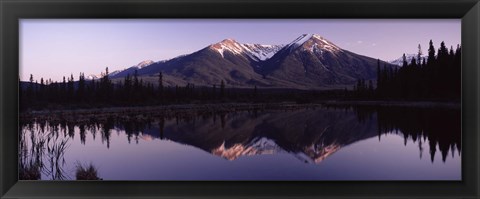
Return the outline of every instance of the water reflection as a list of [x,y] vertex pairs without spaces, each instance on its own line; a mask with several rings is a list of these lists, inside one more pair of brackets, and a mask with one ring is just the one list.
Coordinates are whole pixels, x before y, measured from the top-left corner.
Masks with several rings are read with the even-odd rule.
[[[108,151],[119,150],[110,148],[120,141],[112,141],[112,133],[124,134],[129,144],[139,144],[139,140],[168,140],[205,151],[212,155],[233,161],[242,157],[266,154],[288,154],[305,163],[320,163],[341,149],[354,143],[376,137],[381,143],[383,136],[393,134],[403,136],[405,146],[410,139],[418,146],[419,159],[423,158],[424,150],[428,150],[431,162],[436,161],[437,145],[443,164],[447,161],[448,153],[454,158],[454,153],[461,154],[460,110],[441,109],[380,107],[319,107],[310,109],[292,110],[270,110],[266,111],[256,110],[232,112],[182,114],[171,117],[145,114],[137,115],[113,115],[100,119],[90,118],[81,122],[41,119],[21,124],[20,135],[20,179],[49,179],[56,180],[73,179],[74,174],[64,174],[72,171],[65,171],[65,152],[75,139],[76,133],[80,140],[80,144],[87,146],[95,144],[87,142],[87,136],[91,136],[90,142],[96,142],[97,138]],[[117,168],[123,165],[112,165]]]

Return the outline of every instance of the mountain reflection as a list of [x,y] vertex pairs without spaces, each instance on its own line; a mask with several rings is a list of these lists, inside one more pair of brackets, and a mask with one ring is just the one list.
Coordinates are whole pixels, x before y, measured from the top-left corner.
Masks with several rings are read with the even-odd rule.
[[[444,163],[449,153],[453,156],[456,152],[461,153],[461,131],[460,110],[394,107],[319,107],[310,109],[265,111],[256,110],[236,112],[226,112],[179,115],[175,117],[162,117],[142,115],[128,116],[110,116],[100,121],[91,118],[88,122],[77,122],[38,120],[34,122],[21,124],[20,145],[20,167],[36,176],[42,169],[55,179],[63,179],[62,166],[64,162],[62,150],[71,142],[77,131],[81,144],[88,145],[86,137],[91,134],[93,140],[98,139],[108,148],[112,145],[111,136],[112,132],[123,132],[127,135],[128,143],[139,143],[139,139],[149,140],[156,139],[170,140],[179,143],[196,147],[214,155],[230,160],[234,160],[242,156],[283,153],[291,154],[303,162],[312,163],[319,163],[343,147],[359,141],[375,137],[381,142],[382,134],[397,134],[404,137],[405,145],[409,139],[418,145],[420,159],[426,148],[429,152],[432,163],[438,148]],[[46,144],[48,151],[42,151]],[[49,162],[44,161],[46,156]]]

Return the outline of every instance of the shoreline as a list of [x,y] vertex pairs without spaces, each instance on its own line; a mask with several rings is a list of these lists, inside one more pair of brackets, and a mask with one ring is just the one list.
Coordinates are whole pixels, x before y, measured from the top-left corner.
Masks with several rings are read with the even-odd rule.
[[331,106],[369,106],[392,107],[404,107],[425,108],[440,108],[457,109],[461,109],[461,103],[459,102],[446,102],[424,101],[335,101],[331,100],[333,101],[325,101],[321,103],[322,105]]
[[426,108],[461,109],[461,104],[452,102],[435,102],[419,101],[415,102],[395,101],[323,101],[318,103],[298,104],[294,102],[270,103],[229,103],[207,104],[183,104],[167,105],[151,106],[129,107],[115,107],[99,108],[77,109],[60,109],[52,110],[30,111],[19,113],[19,121],[24,122],[39,120],[45,120],[57,122],[75,122],[106,121],[112,118],[119,120],[128,121],[133,119],[138,120],[148,120],[152,118],[159,117],[171,118],[174,117],[189,117],[203,115],[222,114],[241,111],[291,110],[317,108],[333,106],[366,106],[389,107],[403,107]]
[[190,104],[149,106],[135,107],[113,107],[103,108],[81,109],[50,110],[32,111],[20,113],[20,121],[44,120],[84,122],[93,120],[100,121],[104,121],[113,117],[117,119],[124,120],[136,119],[145,120],[154,117],[165,117],[169,118],[174,117],[187,117],[195,115],[204,115],[219,114],[240,111],[249,111],[282,110],[293,110],[305,108],[313,108],[320,107],[320,104],[307,104],[285,103],[221,103],[219,104]]

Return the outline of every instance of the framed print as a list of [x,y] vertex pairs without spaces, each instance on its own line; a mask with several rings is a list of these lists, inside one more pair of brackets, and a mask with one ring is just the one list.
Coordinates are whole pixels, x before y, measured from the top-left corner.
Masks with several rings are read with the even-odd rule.
[[318,1],[300,2],[271,0],[258,2],[244,1],[143,1],[2,1],[1,6],[1,118],[1,198],[68,197],[90,198],[101,197],[129,198],[162,197],[352,197],[453,197],[475,198],[479,196],[478,181],[478,127],[479,1]]

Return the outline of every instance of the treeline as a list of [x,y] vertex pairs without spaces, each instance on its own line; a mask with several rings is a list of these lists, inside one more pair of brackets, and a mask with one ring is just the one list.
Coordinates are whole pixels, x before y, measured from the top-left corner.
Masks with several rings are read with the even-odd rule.
[[[133,76],[127,75],[122,81],[116,82],[109,78],[108,68],[106,68],[105,73],[102,73],[102,78],[95,80],[86,80],[83,72],[79,74],[78,81],[75,81],[73,75],[59,83],[48,80],[44,82],[43,77],[39,82],[34,80],[31,74],[29,83],[20,86],[20,97],[21,109],[49,107],[54,106],[75,108],[76,107],[84,107],[99,106],[103,107],[116,106],[136,106],[190,102],[193,100],[208,100],[214,102],[218,100],[226,99],[227,95],[224,81],[217,87],[215,84],[211,89],[203,88],[195,88],[195,84],[188,84],[185,86],[163,87],[163,73],[158,73],[158,81],[157,86],[150,82],[145,82],[138,76],[136,70]],[[255,95],[256,89],[251,95]]]
[[409,63],[404,53],[403,56],[403,63],[402,67],[388,67],[385,65],[381,67],[379,59],[377,63],[377,69],[376,88],[373,88],[373,82],[360,79],[354,87],[354,98],[361,99],[370,99],[387,100],[391,99],[400,100],[459,100],[461,96],[461,48],[459,44],[454,51],[453,47],[447,48],[442,41],[440,47],[436,53],[432,40],[429,41],[428,58],[422,57],[422,50],[420,44],[418,47],[418,54]]
[[223,80],[216,85],[209,87],[202,86],[198,87],[190,83],[184,86],[164,86],[163,73],[158,73],[155,78],[158,80],[155,83],[143,81],[136,72],[132,76],[128,75],[122,79],[117,79],[113,80],[109,78],[108,67],[100,79],[94,80],[86,80],[84,74],[80,73],[77,82],[72,75],[68,78],[64,78],[62,82],[53,82],[50,80],[45,81],[41,77],[40,82],[36,81],[32,75],[30,75],[30,82],[20,83],[20,110],[41,109],[85,108],[100,107],[131,106],[161,105],[168,104],[201,103],[242,102],[253,102],[257,103],[289,101],[299,103],[310,103],[317,100],[343,98],[344,94],[342,90],[318,91],[306,91],[291,89],[257,89],[256,85],[251,88],[234,88],[228,85]]

